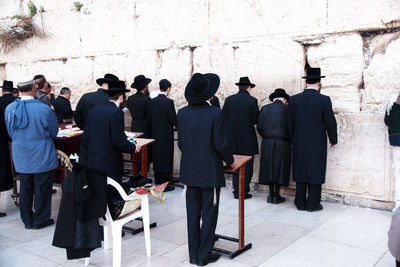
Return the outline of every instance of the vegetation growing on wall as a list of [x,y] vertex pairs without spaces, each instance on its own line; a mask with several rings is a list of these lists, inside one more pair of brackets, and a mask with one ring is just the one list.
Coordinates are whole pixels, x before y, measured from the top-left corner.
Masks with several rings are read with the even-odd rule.
[[[23,15],[14,15],[11,19],[17,21],[12,25],[6,28],[0,29],[0,51],[4,53],[8,53],[15,48],[20,46],[24,41],[35,36],[41,37],[45,36],[44,35],[43,31],[38,28],[33,22],[33,18],[38,12],[36,5],[32,1],[28,1],[29,16]],[[44,12],[44,8],[42,6],[40,12]]]

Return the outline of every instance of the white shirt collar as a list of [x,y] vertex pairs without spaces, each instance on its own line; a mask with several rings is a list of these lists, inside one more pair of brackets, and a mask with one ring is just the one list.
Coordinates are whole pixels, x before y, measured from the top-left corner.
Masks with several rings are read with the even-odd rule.
[[32,96],[26,95],[22,95],[20,99],[23,100],[30,100],[35,98]]
[[160,91],[159,94],[167,95],[166,94],[166,92]]
[[211,107],[212,105],[209,100],[206,101]]
[[304,89],[309,90],[316,90],[317,92],[317,89],[315,88],[307,87]]

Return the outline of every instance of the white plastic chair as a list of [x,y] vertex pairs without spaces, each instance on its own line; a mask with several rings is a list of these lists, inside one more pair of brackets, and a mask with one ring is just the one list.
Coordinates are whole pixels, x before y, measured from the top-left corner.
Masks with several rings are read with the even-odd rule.
[[113,220],[107,206],[106,216],[106,221],[102,220],[102,224],[104,229],[104,249],[109,249],[113,248],[113,267],[117,267],[121,266],[121,247],[122,237],[121,239],[123,225],[137,218],[142,217],[142,221],[143,225],[147,257],[151,257],[150,232],[149,203],[147,195],[143,195],[131,197],[128,196],[123,189],[120,184],[111,178],[107,177],[107,184],[111,185],[116,188],[119,193],[124,200],[127,201],[135,200],[139,198],[141,199],[141,203],[140,208],[131,213],[126,215],[119,219]]

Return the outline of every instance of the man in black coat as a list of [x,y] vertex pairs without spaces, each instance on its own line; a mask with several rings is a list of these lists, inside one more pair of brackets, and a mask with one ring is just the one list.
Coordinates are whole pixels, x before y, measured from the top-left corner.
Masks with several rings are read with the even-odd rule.
[[307,76],[303,76],[306,80],[306,89],[302,92],[291,97],[289,105],[290,126],[290,131],[293,148],[293,179],[296,183],[296,191],[295,204],[298,210],[317,211],[324,209],[320,203],[321,197],[321,187],[325,180],[327,152],[327,133],[332,148],[337,142],[337,126],[330,98],[319,93],[321,86],[320,80],[326,76],[320,76],[321,72],[320,68],[309,68],[307,71]]
[[220,108],[220,104],[219,99],[216,95],[214,95],[210,102],[210,103],[212,106]]
[[58,123],[72,122],[73,118],[73,113],[70,102],[71,92],[70,88],[64,87],[60,90],[60,93],[58,97],[54,100],[52,105],[53,105],[58,121]]
[[291,145],[289,137],[289,114],[287,104],[289,100],[289,96],[284,89],[278,88],[269,96],[270,101],[274,103],[266,105],[260,111],[257,127],[257,130],[263,139],[261,145],[261,152],[259,178],[259,184],[269,184],[269,195],[266,202],[277,204],[285,201],[285,199],[279,195],[281,185],[288,187],[291,164]]
[[[229,125],[230,143],[231,148],[234,154],[246,155],[253,156],[258,153],[258,142],[254,125],[257,124],[259,111],[258,106],[258,100],[250,95],[251,88],[255,88],[255,85],[251,83],[248,77],[241,77],[239,81],[236,85],[239,86],[239,93],[229,96],[225,101],[223,109],[225,112],[225,118]],[[245,199],[251,198],[253,196],[249,193],[250,189],[249,185],[253,175],[253,168],[254,156],[252,159],[245,164]],[[237,173],[233,175],[234,198],[238,199],[239,185]]]
[[84,94],[79,101],[76,108],[74,115],[74,119],[76,124],[79,128],[83,130],[85,129],[85,125],[89,111],[94,107],[100,104],[107,103],[109,100],[109,96],[106,91],[109,87],[109,83],[112,81],[119,81],[118,77],[112,74],[106,73],[103,78],[96,79],[96,83],[101,86],[96,92],[92,92]]
[[[160,92],[158,96],[150,100],[148,104],[147,115],[149,121],[150,133],[150,137],[157,140],[152,144],[152,154],[155,184],[161,184],[170,180],[171,175],[173,168],[174,138],[174,128],[176,125],[176,115],[174,101],[168,98],[171,90],[171,84],[167,79],[163,79],[159,82]],[[168,185],[164,190],[164,192],[174,190],[174,186]]]
[[[223,111],[210,105],[209,101],[218,89],[220,81],[217,74],[205,74],[195,73],[185,88],[185,97],[190,104],[178,111],[177,119],[178,133],[178,145],[182,153],[180,168],[180,181],[187,186],[186,197],[187,222],[188,230],[188,243],[190,263],[202,266],[218,260],[221,254],[210,253],[215,243],[215,229],[217,224],[220,188],[225,186],[223,160],[228,165],[235,167],[234,159],[229,147],[225,124]],[[202,222],[200,227],[200,217]]]
[[[127,102],[128,108],[130,112],[132,118],[131,125],[131,132],[139,132],[143,133],[142,138],[150,138],[149,125],[147,113],[147,105],[150,100],[149,93],[149,88],[148,86],[152,79],[147,78],[143,75],[139,75],[134,78],[134,82],[131,84],[131,88],[138,90],[135,94],[128,97]],[[150,164],[152,160],[152,155],[151,146],[148,146],[147,161],[148,164],[147,169],[149,169]],[[138,154],[138,160],[141,161],[141,154]],[[141,172],[141,166],[139,163],[138,168]]]
[[[3,94],[0,98],[0,192],[10,190],[13,186],[13,179],[11,167],[11,163],[9,145],[11,138],[9,137],[5,123],[5,119],[4,115],[6,107],[16,99],[13,95],[13,82],[11,81],[4,80],[3,84],[0,88],[2,88],[2,94]],[[6,213],[0,213],[0,217],[6,216]]]
[[118,81],[116,82],[109,82],[109,89],[105,91],[109,96],[109,101],[93,108],[88,114],[85,129],[83,135],[81,144],[80,163],[90,168],[102,171],[115,180],[120,183],[122,182],[123,166],[123,160],[122,153],[128,153],[132,154],[140,151],[140,146],[129,142],[125,133],[124,117],[124,113],[119,107],[123,100],[123,94],[130,91],[125,88],[125,81]]

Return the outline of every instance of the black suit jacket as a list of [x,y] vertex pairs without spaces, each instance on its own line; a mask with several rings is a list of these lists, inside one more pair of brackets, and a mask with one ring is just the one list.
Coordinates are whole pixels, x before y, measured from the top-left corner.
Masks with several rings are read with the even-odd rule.
[[132,117],[131,130],[133,132],[142,132],[144,133],[143,138],[147,138],[150,136],[147,118],[147,106],[150,99],[149,95],[145,95],[139,91],[137,93],[128,97],[127,102],[128,108],[130,112]]
[[258,142],[254,125],[257,124],[259,111],[258,108],[258,102],[256,98],[251,96],[247,90],[241,90],[236,94],[232,95],[227,98],[224,105],[225,116],[229,126],[230,142],[231,148],[234,154],[251,155],[258,154]]
[[52,104],[54,108],[54,110],[58,120],[58,123],[63,123],[63,120],[66,119],[72,119],[73,117],[73,113],[70,102],[68,99],[62,96],[58,96],[53,102]]
[[121,183],[123,162],[122,153],[135,153],[135,146],[127,140],[127,137],[124,131],[124,116],[123,111],[116,106],[114,102],[108,102],[95,107],[89,112],[81,143],[80,162],[90,168],[102,171],[112,178]]
[[154,170],[158,172],[171,172],[173,168],[174,137],[174,133],[173,129],[177,122],[174,102],[163,94],[159,94],[156,98],[150,100],[148,104],[148,110],[147,114],[149,125],[150,137],[157,140],[152,145],[152,157],[154,165]]
[[0,192],[8,190],[13,187],[13,179],[11,169],[10,151],[9,149],[8,142],[12,140],[9,137],[5,123],[5,119],[4,115],[6,107],[16,99],[12,94],[5,94],[0,97]]
[[337,144],[337,125],[332,108],[332,104],[329,97],[321,94],[312,89],[307,89],[303,92],[295,95],[290,98],[289,106],[290,128],[289,132],[292,136],[293,152],[293,180],[297,182],[315,184],[323,184],[325,181],[327,150],[327,133],[332,144]]
[[100,104],[107,103],[109,100],[109,96],[105,91],[104,89],[100,88],[95,92],[92,92],[84,94],[79,101],[76,107],[76,109],[74,115],[74,119],[76,124],[79,128],[83,130],[85,129],[85,125],[89,111],[94,107]]
[[177,119],[178,135],[178,145],[182,153],[180,167],[180,182],[189,186],[209,188],[225,186],[224,169],[222,161],[225,161],[228,165],[232,164],[234,160],[228,142],[226,125],[224,121],[224,115],[221,109],[211,106],[207,103],[199,105],[190,105],[183,108],[178,111]]

